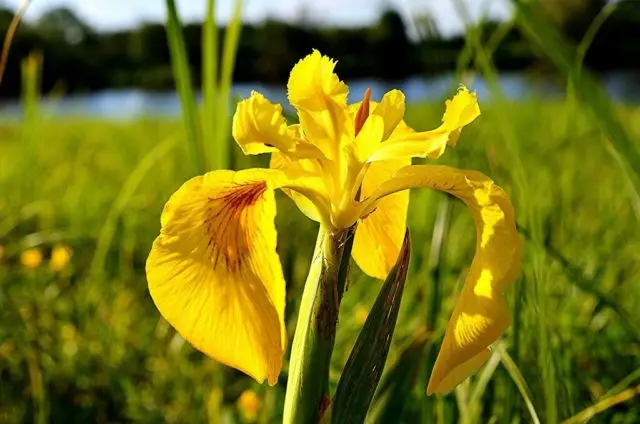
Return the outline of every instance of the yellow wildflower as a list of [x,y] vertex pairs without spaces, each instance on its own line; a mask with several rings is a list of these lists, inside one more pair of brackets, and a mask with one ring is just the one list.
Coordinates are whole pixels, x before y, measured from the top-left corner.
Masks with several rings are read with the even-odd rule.
[[68,246],[60,245],[55,245],[52,251],[51,258],[49,264],[50,269],[54,271],[60,271],[64,269],[69,263],[71,259],[72,254],[72,250]]
[[256,420],[260,411],[262,407],[262,403],[260,399],[257,395],[253,390],[244,390],[240,396],[237,401],[237,406],[243,417],[247,421],[252,422]]
[[463,87],[447,102],[442,124],[434,130],[419,133],[404,123],[405,102],[403,93],[395,89],[385,94],[378,104],[369,100],[369,91],[361,103],[347,104],[348,88],[334,72],[335,62],[315,51],[294,66],[288,84],[288,99],[297,111],[300,124],[287,125],[281,108],[256,92],[239,103],[233,121],[232,135],[246,154],[272,153],[270,169],[220,170],[188,180],[169,200],[162,214],[160,235],[155,241],[145,267],[151,295],[161,314],[194,346],[211,357],[244,372],[260,382],[276,383],[286,345],[284,321],[285,283],[276,245],[274,189],[282,189],[308,217],[319,222],[328,230],[346,229],[358,223],[352,255],[363,272],[383,279],[393,266],[403,242],[410,188],[429,188],[444,191],[464,201],[474,218],[477,236],[476,253],[448,327],[428,387],[428,393],[448,391],[480,367],[489,356],[489,347],[509,326],[508,306],[501,294],[516,277],[519,261],[520,241],[516,231],[513,209],[504,191],[481,173],[434,165],[410,165],[413,157],[437,158],[459,138],[461,129],[481,114],[475,95]]
[[34,269],[38,268],[41,264],[43,260],[42,251],[38,248],[31,248],[22,252],[20,257],[20,261],[23,266],[28,269]]

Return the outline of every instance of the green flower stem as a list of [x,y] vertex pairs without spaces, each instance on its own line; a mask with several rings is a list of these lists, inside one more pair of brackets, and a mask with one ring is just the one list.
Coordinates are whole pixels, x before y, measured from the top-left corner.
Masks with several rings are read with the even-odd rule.
[[321,227],[319,233],[311,266],[305,285],[292,347],[284,411],[283,424],[301,424],[318,422],[322,402],[328,395],[330,359],[334,346],[339,307],[347,280],[355,227],[344,230],[328,230]]

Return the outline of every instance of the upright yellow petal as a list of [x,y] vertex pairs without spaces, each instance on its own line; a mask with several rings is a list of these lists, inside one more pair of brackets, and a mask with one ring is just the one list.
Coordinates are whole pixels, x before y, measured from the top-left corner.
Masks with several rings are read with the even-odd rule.
[[151,295],[161,314],[183,337],[208,356],[244,372],[260,382],[266,380],[275,385],[281,366],[286,334],[284,326],[285,284],[279,259],[276,252],[275,203],[268,170],[248,170],[238,172],[226,171],[215,171],[188,181],[173,195],[166,205],[161,218],[161,233],[154,243],[146,265],[147,278]]
[[333,102],[337,104],[346,104],[348,92],[348,87],[338,77],[334,72],[336,62],[325,56],[321,55],[319,51],[315,50],[300,61],[293,67],[288,84],[288,97],[291,104],[298,108],[313,111],[318,111],[326,108],[328,102]]
[[461,86],[456,95],[446,102],[446,108],[443,118],[443,122],[437,129],[423,132],[405,131],[398,134],[394,134],[374,152],[368,160],[371,162],[375,161],[411,157],[428,157],[434,160],[443,154],[447,145],[455,145],[463,127],[469,124],[479,116],[480,112],[475,93],[471,93],[466,87]]
[[382,117],[384,121],[384,133],[383,140],[386,140],[394,131],[400,122],[402,122],[405,114],[405,96],[400,90],[391,90],[384,95],[381,101],[373,110],[372,114]]
[[327,158],[335,159],[340,151],[340,147],[353,139],[355,130],[353,118],[349,112],[347,104],[348,87],[338,77],[334,72],[336,62],[314,50],[312,54],[308,55],[296,64],[291,72],[288,84],[288,97],[290,102],[298,111],[298,116],[306,138],[311,143],[318,147]]
[[[406,228],[406,220],[409,201],[409,191],[402,191],[385,197],[376,202],[376,209],[362,220],[357,227],[352,254],[354,259],[358,265],[367,275],[384,280],[396,261],[402,245]],[[390,161],[382,161],[371,164],[362,185],[362,197],[365,198],[373,194],[382,183],[392,177],[399,169],[410,165],[410,158]]]
[[475,171],[465,171],[445,166],[418,165],[402,169],[390,180],[383,184],[368,202],[386,195],[410,188],[423,187],[444,191],[457,197],[468,206],[474,218],[476,229],[476,251],[461,294],[447,327],[443,343],[434,367],[427,390],[428,394],[436,392],[448,392],[479,368],[489,357],[489,346],[508,328],[510,321],[508,307],[502,293],[514,281],[519,269],[521,242],[517,233],[513,208],[506,194],[487,177]]
[[232,132],[234,138],[245,154],[258,154],[279,151],[287,152],[294,150],[297,142],[294,133],[290,132],[282,113],[282,106],[270,103],[261,93],[252,92],[250,97],[239,102],[233,119]]

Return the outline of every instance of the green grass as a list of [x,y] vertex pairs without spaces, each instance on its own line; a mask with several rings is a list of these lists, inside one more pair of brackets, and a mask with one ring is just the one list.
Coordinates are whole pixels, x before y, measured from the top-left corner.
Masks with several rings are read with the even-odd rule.
[[[234,403],[245,388],[255,389],[264,403],[258,422],[276,422],[282,412],[287,364],[276,387],[260,386],[244,375],[219,365],[189,347],[160,317],[147,292],[143,263],[159,227],[159,216],[166,199],[192,172],[184,127],[181,123],[148,119],[127,123],[75,119],[57,120],[30,117],[29,127],[5,124],[0,127],[0,244],[5,248],[0,264],[0,422],[243,422]],[[419,417],[433,417],[440,422],[529,422],[531,407],[543,422],[567,419],[604,398],[640,383],[640,335],[636,311],[640,310],[640,230],[628,189],[628,177],[609,151],[600,126],[577,106],[559,102],[537,101],[492,103],[480,98],[483,115],[463,133],[457,148],[448,150],[441,162],[485,172],[507,190],[514,201],[525,246],[521,284],[523,293],[518,356],[499,361],[446,398],[425,397],[430,363],[474,252],[473,222],[462,204],[430,191],[413,192],[409,217],[413,248],[408,280],[387,365],[400,388],[383,379],[374,411],[396,411],[397,422],[426,422]],[[287,322],[290,340],[317,230],[284,195],[279,195],[277,226],[279,230],[278,246],[288,286]],[[344,298],[331,373],[333,388],[362,324],[355,311],[372,305],[381,283],[364,277],[354,264],[349,289]],[[595,415],[594,422],[632,423],[640,420],[637,398]],[[410,105],[407,120],[418,128],[434,128],[440,120],[442,104]],[[640,108],[618,106],[615,111],[636,150],[640,152]],[[61,274],[49,271],[46,260],[56,242],[70,245],[74,252],[71,266]],[[23,249],[36,246],[44,249],[45,263],[33,272],[23,269],[18,258]],[[267,157],[243,158],[234,144],[232,150],[239,168],[266,165]],[[505,117],[518,143],[505,142]],[[569,106],[574,114],[570,134],[563,120]],[[424,342],[423,326],[434,322],[433,337]],[[383,388],[394,387],[405,395],[392,397]],[[401,381],[398,368],[416,370]],[[504,339],[508,353],[513,344],[510,331]],[[511,395],[514,407],[504,406]],[[433,303],[434,290],[441,302]]]

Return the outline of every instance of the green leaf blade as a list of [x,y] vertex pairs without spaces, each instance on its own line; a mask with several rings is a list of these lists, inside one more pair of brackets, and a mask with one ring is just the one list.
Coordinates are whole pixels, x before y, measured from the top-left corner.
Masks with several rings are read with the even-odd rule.
[[[215,145],[216,127],[216,114],[218,94],[218,31],[215,13],[216,4],[215,0],[207,0],[207,12],[203,27],[202,56],[203,60],[202,69],[202,84],[203,106],[202,127],[205,146],[210,148]],[[214,163],[207,164],[211,168],[216,168],[218,164],[217,161],[217,152],[212,154],[208,154],[207,158]]]
[[406,279],[410,255],[410,237],[407,229],[399,256],[395,266],[391,271],[379,293],[368,317],[350,355],[337,387],[331,409],[331,423],[362,423],[365,419],[382,375],[394,332]]
[[182,25],[176,7],[174,0],[166,0],[167,16],[166,32],[170,51],[173,72],[177,90],[180,99],[182,112],[187,138],[190,156],[193,165],[194,173],[198,175],[206,173],[206,160],[202,140],[197,107],[188,60],[185,43],[182,31]]

